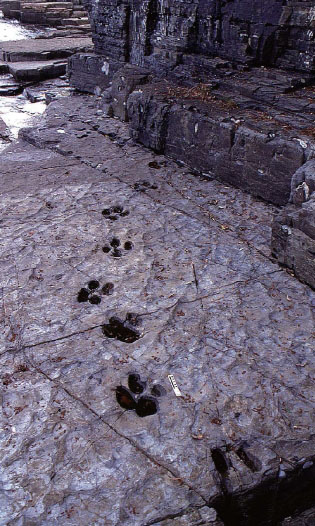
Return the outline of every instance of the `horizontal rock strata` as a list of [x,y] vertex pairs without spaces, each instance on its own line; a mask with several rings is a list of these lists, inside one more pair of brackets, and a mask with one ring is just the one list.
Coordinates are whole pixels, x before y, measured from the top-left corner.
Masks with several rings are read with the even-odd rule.
[[159,70],[163,64],[166,69],[171,68],[181,60],[182,54],[189,53],[212,56],[219,56],[225,59],[243,64],[273,66],[313,73],[315,65],[314,58],[315,43],[311,32],[314,27],[314,6],[312,1],[280,0],[217,0],[189,2],[184,0],[151,0],[131,2],[127,0],[122,3],[116,0],[101,0],[97,2],[87,0],[87,5],[90,15],[96,52],[123,62],[127,61],[139,65],[149,65]]
[[74,0],[70,1],[66,0],[54,1],[30,0],[0,0],[0,8],[6,18],[13,18],[19,20],[24,24],[29,24],[58,27],[64,27],[68,29],[73,29],[82,33],[90,33],[90,26],[86,10],[83,4],[82,0]]

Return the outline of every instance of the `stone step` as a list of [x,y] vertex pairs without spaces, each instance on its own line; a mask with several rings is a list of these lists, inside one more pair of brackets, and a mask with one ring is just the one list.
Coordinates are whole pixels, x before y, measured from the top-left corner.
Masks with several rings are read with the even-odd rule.
[[88,23],[88,17],[83,17],[81,18],[68,18],[61,20],[61,24],[67,26],[79,26],[84,25]]
[[89,22],[88,24],[80,25],[81,26],[76,26],[75,29],[77,31],[87,31],[91,32],[91,27]]
[[55,78],[62,75],[66,73],[67,69],[67,61],[56,61],[50,60],[52,61],[30,62],[22,62],[8,63],[9,71],[12,75],[16,81],[23,82],[34,81],[38,81],[50,78]]
[[87,15],[86,11],[83,10],[79,8],[74,8],[72,12],[72,13],[76,18],[87,17]]
[[0,96],[11,96],[18,95],[22,90],[22,86],[14,80],[14,78],[9,74],[5,74],[7,75],[0,76]]
[[29,10],[31,11],[21,11],[21,15],[20,19],[22,23],[28,24],[39,25],[54,26],[60,22],[60,19],[70,15],[70,10],[63,10],[60,12],[57,10],[50,12],[38,12]]
[[24,3],[22,4],[22,8],[23,10],[30,9],[35,11],[40,10],[49,10],[55,8],[69,9],[72,10],[73,4],[72,6],[72,2],[63,2],[57,1],[59,2],[39,2],[35,4],[31,2],[29,3]]
[[21,10],[21,19],[22,19],[29,16],[47,17],[46,18],[58,17],[59,19],[63,17],[67,17],[71,15],[72,11],[71,9],[65,9],[60,7],[56,7],[50,8],[52,9],[42,7],[38,9],[34,9],[33,7],[29,7],[29,8]]
[[20,1],[18,0],[4,0],[6,1],[2,1],[0,5],[1,10],[5,13],[8,10],[19,10],[20,8]]
[[[27,2],[21,1],[23,2],[18,2],[21,3],[23,5],[30,3],[34,5],[46,3],[44,4],[51,4],[56,2],[56,0],[48,0],[45,2],[42,1],[44,0],[31,0],[33,1],[28,0]],[[69,0],[57,0],[58,3],[69,3]],[[14,1],[20,1],[18,0],[5,0],[5,2]]]
[[0,43],[0,60],[7,62],[25,62],[58,59],[64,59],[77,52],[81,52],[92,47],[92,42],[89,37],[81,36],[74,37],[57,37],[49,39],[35,39],[24,41],[9,41]]
[[61,26],[65,28],[63,29],[75,31],[79,32],[77,34],[91,35],[91,28],[89,24],[88,25],[74,26],[68,25],[70,26]]
[[20,19],[20,10],[12,10],[11,9],[9,18],[18,19]]
[[[68,25],[77,26],[88,23],[87,14],[83,4],[80,0],[76,0],[72,2],[68,0],[49,0],[45,1],[41,0],[21,0],[0,0],[0,7],[3,11],[5,17],[19,20],[23,23],[28,24],[37,24],[55,27]],[[85,19],[84,22],[79,22],[75,19],[81,19]],[[67,24],[66,23],[66,19],[74,19]]]

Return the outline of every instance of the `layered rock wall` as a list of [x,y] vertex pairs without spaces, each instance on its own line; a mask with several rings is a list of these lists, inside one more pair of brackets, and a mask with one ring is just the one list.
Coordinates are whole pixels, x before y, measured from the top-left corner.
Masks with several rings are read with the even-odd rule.
[[273,0],[196,0],[192,1],[178,0],[123,0],[101,0],[97,1],[86,0],[91,19],[96,52],[116,60],[130,62],[134,64],[156,66],[160,67],[161,63],[169,67],[179,62],[183,53],[214,55],[236,62],[246,64],[282,67],[307,72],[313,72],[315,67],[315,43],[314,39],[315,7],[313,1]]

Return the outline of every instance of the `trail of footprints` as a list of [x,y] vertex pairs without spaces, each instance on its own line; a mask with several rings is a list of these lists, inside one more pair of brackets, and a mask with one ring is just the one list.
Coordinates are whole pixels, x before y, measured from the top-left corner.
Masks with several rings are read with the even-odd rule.
[[[121,407],[126,410],[134,410],[139,417],[143,417],[153,415],[158,411],[158,403],[157,398],[163,395],[167,392],[162,386],[155,384],[151,389],[151,394],[144,394],[147,385],[146,381],[141,380],[140,375],[136,373],[130,373],[128,377],[128,385],[129,389],[121,385],[116,387],[116,400]],[[108,338],[113,338],[125,343],[132,343],[139,339],[141,335],[137,328],[138,322],[138,316],[133,313],[127,313],[125,321],[116,316],[112,316],[107,324],[102,325],[102,333]],[[90,279],[85,286],[80,289],[77,295],[77,300],[79,303],[88,302],[94,305],[99,305],[102,300],[102,296],[109,296],[113,294],[115,286],[112,282],[107,282],[103,285],[97,279]],[[132,250],[134,246],[130,239],[123,242],[117,237],[113,237],[102,249],[103,252],[115,258],[119,258]],[[123,206],[118,205],[104,209],[101,213],[106,220],[112,221],[116,221],[129,215],[129,210],[125,210]]]
[[[117,403],[125,410],[134,411],[140,418],[156,414],[159,408],[158,398],[166,394],[165,387],[155,383],[150,390],[150,394],[146,394],[147,386],[147,381],[142,379],[138,373],[129,373],[128,378],[128,388],[121,385],[117,386],[115,390]],[[247,443],[241,443],[238,447],[226,445],[225,451],[219,448],[211,449],[211,455],[214,466],[219,476],[223,493],[227,492],[228,474],[229,470],[233,465],[225,453],[232,450],[251,472],[255,472],[261,469],[261,462],[247,451]],[[138,322],[138,315],[133,313],[127,313],[125,321],[116,316],[112,316],[107,324],[102,325],[102,333],[108,338],[113,338],[125,343],[132,344],[142,336],[137,328]],[[100,305],[103,296],[111,296],[114,292],[114,284],[108,281],[102,286],[98,280],[92,279],[78,293],[77,302],[88,302],[94,305]],[[103,252],[115,258],[119,258],[133,249],[133,243],[129,240],[122,243],[118,237],[112,237],[109,243],[102,248]],[[119,205],[102,210],[102,214],[105,219],[111,221],[116,221],[129,215],[129,211]],[[135,184],[136,191],[144,191],[151,186],[140,181]]]
[[[102,296],[108,296],[113,294],[114,290],[114,284],[109,282],[108,282],[101,286],[99,281],[95,279],[91,279],[87,284],[79,290],[77,297],[77,301],[81,303],[84,302],[88,302],[94,305],[99,305],[102,300]],[[113,237],[102,249],[103,252],[115,258],[119,258],[131,251],[134,247],[132,241],[128,240],[123,243],[121,241],[118,237]],[[129,215],[129,210],[125,210],[123,206],[117,205],[103,210],[102,214],[107,220],[115,221],[119,219],[119,217],[125,217]]]

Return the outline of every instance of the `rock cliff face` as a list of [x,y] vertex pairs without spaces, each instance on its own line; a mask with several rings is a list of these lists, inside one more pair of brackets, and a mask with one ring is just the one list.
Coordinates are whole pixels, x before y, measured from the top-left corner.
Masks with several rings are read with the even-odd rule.
[[96,1],[86,0],[92,22],[96,52],[106,55],[115,60],[124,61],[143,66],[172,66],[180,61],[182,53],[187,53],[218,56],[231,61],[246,64],[282,67],[307,72],[313,72],[315,67],[315,43],[312,29],[315,19],[315,9],[313,1],[269,0],[182,0],[153,0],[137,1],[103,0]]
[[[184,163],[197,172],[236,186],[277,205],[287,205],[306,162],[314,171],[315,145],[314,119],[315,109],[315,7],[313,1],[274,0],[145,0],[85,0],[91,22],[96,54],[74,55],[69,62],[70,83],[76,88],[98,94],[103,93],[104,112],[130,122],[131,136],[146,146]],[[298,276],[313,286],[314,254],[304,247],[314,244],[314,229],[299,230],[299,221],[294,222],[296,230],[308,238],[302,242],[284,243],[283,234],[295,203],[288,214],[282,214],[274,224],[273,252],[280,262],[296,270]],[[314,223],[313,206],[304,204],[297,214],[309,217],[308,222]],[[311,190],[306,200],[314,202]]]

